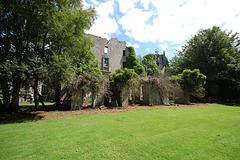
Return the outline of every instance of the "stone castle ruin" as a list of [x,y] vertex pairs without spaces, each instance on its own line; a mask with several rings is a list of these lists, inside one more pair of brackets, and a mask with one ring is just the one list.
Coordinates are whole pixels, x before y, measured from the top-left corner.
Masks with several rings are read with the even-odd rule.
[[112,38],[109,40],[102,38],[101,37],[89,34],[86,35],[92,38],[91,39],[95,42],[95,45],[92,49],[92,51],[95,55],[96,60],[99,62],[99,68],[102,72],[106,76],[113,72],[117,69],[124,69],[126,66],[126,57],[130,56],[129,55],[128,49],[125,41],[118,41],[118,39],[116,38]]
[[[126,86],[122,88],[122,92],[117,94],[117,96],[113,95],[111,102],[111,106],[128,106],[130,101],[133,103],[145,105],[163,105],[161,104],[168,105],[169,103],[169,91],[163,86],[158,86],[154,84],[154,81],[150,80],[148,76],[144,79],[137,79],[140,85],[136,87],[132,87]],[[87,36],[91,37],[91,39],[95,42],[95,46],[92,49],[92,51],[95,55],[95,57],[99,64],[100,69],[105,76],[107,76],[111,73],[118,69],[124,69],[126,66],[126,59],[129,55],[128,49],[126,45],[126,42],[120,41],[116,38],[112,38],[109,40],[94,35],[88,34]],[[95,108],[105,104],[104,100],[105,94],[103,90],[105,86],[101,86],[101,88],[93,93],[91,93],[92,97],[92,107]],[[157,53],[157,63],[163,74],[165,72],[165,68],[167,61],[164,51],[162,55]],[[84,95],[82,94],[75,95],[74,94],[72,98],[72,109],[79,109],[78,105],[82,105],[83,102],[79,102],[84,99]]]
[[[103,73],[104,75],[108,75],[113,72],[117,69],[124,69],[126,66],[126,57],[130,56],[129,55],[129,52],[125,41],[120,41],[116,38],[112,38],[109,40],[94,35],[88,34],[86,35],[91,38],[95,43],[95,45],[92,49],[92,51],[95,55],[96,60],[99,62],[100,69]],[[165,55],[165,51],[163,51],[163,54],[158,54],[158,51],[156,51],[157,59],[157,63],[160,69],[164,74],[165,70],[165,67],[167,63],[167,59]]]
[[[87,94],[89,95],[92,100],[91,107],[96,108],[106,104],[114,106],[128,106],[130,102],[131,104],[151,105],[169,105],[171,96],[172,95],[166,87],[166,83],[160,79],[152,79],[149,77],[143,77],[137,80],[139,85],[134,87],[126,86],[122,87],[122,92],[112,96],[109,102],[109,96],[110,95],[106,96],[106,90],[108,90],[108,86],[105,84],[100,85],[99,89],[95,90],[87,91],[90,93],[86,93],[80,89],[76,90],[70,94],[71,98],[69,96],[65,96],[68,94],[66,89],[61,92],[62,100],[66,100],[71,99],[71,110],[79,110],[82,106]],[[129,52],[125,41],[120,41],[116,38],[112,38],[108,40],[95,35],[87,34],[95,43],[94,48],[93,46],[92,51],[95,55],[95,57],[99,64],[99,68],[102,72],[106,76],[118,69],[124,69],[126,66],[126,60],[129,55]],[[159,54],[156,51],[157,59],[157,63],[163,74],[164,74],[167,61],[164,51],[163,54]],[[177,90],[174,94],[177,94],[178,96],[175,100],[175,102],[185,103],[189,99],[183,99],[185,98],[184,94],[181,90]],[[32,90],[21,89],[22,96],[20,98],[21,101],[25,101],[30,98],[23,93],[33,93]],[[40,85],[39,87],[39,91],[43,96],[45,101],[49,97],[47,92],[44,90],[44,86]],[[69,97],[67,99],[64,97]]]

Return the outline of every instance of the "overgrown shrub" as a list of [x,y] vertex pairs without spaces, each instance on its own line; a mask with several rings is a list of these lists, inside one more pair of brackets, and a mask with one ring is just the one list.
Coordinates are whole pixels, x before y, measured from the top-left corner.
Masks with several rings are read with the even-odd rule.
[[199,69],[197,69],[191,70],[187,69],[183,71],[182,74],[178,74],[177,76],[172,76],[170,79],[171,81],[175,83],[179,86],[181,86],[183,90],[191,96],[200,98],[204,97],[205,94],[204,93],[205,89],[203,87],[206,82],[206,79],[207,77],[201,73]]
[[129,69],[125,68],[124,70],[119,69],[118,68],[115,72],[110,74],[109,76],[110,86],[110,90],[115,91],[121,91],[122,87],[126,85],[130,86],[133,82],[131,81],[130,80],[137,77],[137,75],[133,69]]
[[143,59],[143,65],[144,65],[148,76],[158,75],[162,73],[158,65],[157,64],[157,55],[153,54],[148,54],[144,56]]

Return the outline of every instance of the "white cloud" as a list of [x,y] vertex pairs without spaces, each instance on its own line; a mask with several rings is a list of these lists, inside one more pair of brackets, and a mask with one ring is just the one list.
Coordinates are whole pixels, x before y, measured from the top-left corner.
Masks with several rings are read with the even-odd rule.
[[137,44],[135,44],[133,45],[135,49],[139,48],[140,46]]
[[175,51],[178,51],[176,52],[181,51],[184,49],[182,49],[182,45],[181,45],[177,47],[176,46]]
[[82,1],[83,9],[86,9],[92,5],[88,4],[85,0]]
[[[211,28],[213,25],[220,26],[224,24],[223,29],[232,30],[240,33],[240,3],[236,0],[110,0],[102,3],[96,0],[85,0],[92,4],[96,5],[96,9],[99,16],[95,24],[88,32],[89,33],[104,37],[109,39],[111,34],[114,33],[120,34],[118,24],[122,25],[123,31],[124,34],[140,42],[156,42],[161,43],[160,46],[163,50],[169,49],[169,41],[173,44],[180,44],[192,35],[195,35],[199,29]],[[119,3],[119,8],[122,14],[115,15],[120,19],[117,21],[110,16],[113,15],[116,8],[115,3]],[[139,48],[135,43],[133,46]],[[141,9],[137,8],[141,5]],[[84,5],[87,4],[84,0]]]
[[91,0],[91,2],[95,5],[99,5],[99,2],[95,0]]
[[228,21],[226,23],[223,28],[224,29],[228,31],[231,31],[232,29],[233,33],[237,32],[240,33],[240,15],[233,17]]
[[145,36],[147,37],[146,33],[147,34],[148,34],[145,30],[147,25],[146,23],[152,15],[153,13],[152,11],[146,12],[145,12],[141,9],[133,8],[124,16],[120,19],[119,19],[118,23],[122,25],[123,29],[126,30],[126,35],[130,36],[139,41],[145,41]]
[[152,0],[118,0],[119,6],[120,11],[125,14],[126,13],[130,10],[136,7],[136,3],[139,2],[140,2],[140,3],[145,10],[149,9],[149,5],[151,1]]
[[150,53],[150,49],[148,48],[146,48],[146,50],[149,54]]
[[133,44],[129,42],[125,42],[127,43],[127,47],[131,46],[135,47],[133,48],[136,49],[140,47],[138,44]]
[[141,4],[143,5],[144,9],[149,9],[149,5],[151,1],[149,0],[141,0]]
[[[128,36],[138,41],[143,42],[157,42],[172,41],[173,43],[178,44],[182,42],[192,35],[195,35],[199,29],[203,29],[210,28],[215,25],[220,26],[224,23],[226,23],[224,27],[229,30],[232,29],[240,32],[240,16],[235,17],[240,11],[239,2],[235,0],[188,0],[182,7],[183,1],[175,0],[149,0],[147,3],[143,0],[139,0],[137,1],[143,4],[144,2],[147,10],[150,2],[155,8],[155,10],[148,11],[141,9],[134,8],[137,0],[129,1],[129,7],[122,11],[124,12],[129,11],[118,21],[122,26]],[[152,23],[148,23],[152,15],[155,15]],[[119,0],[120,6],[122,1]]]
[[123,13],[127,13],[130,9],[134,8],[136,2],[140,1],[138,0],[118,0],[120,11]]
[[127,47],[132,46],[133,46],[133,44],[127,41],[126,40],[127,45],[126,43]]
[[165,52],[166,57],[167,55],[171,55],[171,53],[167,52]]
[[160,45],[160,46],[162,50],[166,50],[168,47],[167,43],[165,42],[161,44]]
[[104,38],[110,39],[110,35],[113,33],[119,32],[118,31],[118,25],[115,19],[110,17],[114,12],[114,1],[108,1],[110,2],[102,3],[96,8],[96,9],[98,16],[99,16],[95,22],[95,23],[87,33],[88,33],[100,36]]

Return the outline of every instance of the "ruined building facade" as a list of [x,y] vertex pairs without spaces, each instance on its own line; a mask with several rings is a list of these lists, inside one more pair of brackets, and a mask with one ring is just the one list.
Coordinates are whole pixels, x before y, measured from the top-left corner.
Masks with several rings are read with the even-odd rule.
[[92,51],[95,55],[95,57],[99,64],[99,68],[103,73],[104,75],[108,75],[108,74],[113,72],[117,69],[119,68],[122,69],[126,67],[126,57],[130,56],[129,55],[128,49],[125,41],[120,41],[116,38],[112,38],[109,40],[94,35],[88,34],[87,36],[91,37],[91,39],[95,42],[95,46],[92,49]]
[[125,41],[120,41],[116,38],[112,38],[109,40],[94,35],[88,34],[87,36],[91,37],[91,39],[95,42],[95,46],[92,49],[92,51],[95,55],[96,60],[100,63],[99,64],[100,69],[104,75],[108,75],[113,72],[118,68],[123,69],[126,67],[126,57],[130,56],[129,55],[129,52]]
[[[99,64],[100,69],[104,75],[108,75],[113,72],[118,68],[123,69],[126,67],[126,57],[130,56],[129,55],[129,52],[125,41],[120,41],[116,38],[112,38],[109,40],[94,35],[88,34],[86,35],[91,38],[95,43],[95,45],[92,49],[92,51],[95,55],[95,57]],[[156,54],[157,56],[157,63],[159,67],[163,74],[165,71],[165,67],[167,63],[167,60],[165,55],[165,51],[163,51],[163,54]]]

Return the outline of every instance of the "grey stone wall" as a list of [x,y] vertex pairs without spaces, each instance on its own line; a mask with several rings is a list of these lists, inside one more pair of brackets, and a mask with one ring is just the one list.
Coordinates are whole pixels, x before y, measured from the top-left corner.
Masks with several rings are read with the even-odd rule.
[[[129,56],[129,52],[126,46],[126,42],[124,41],[118,41],[118,39],[116,38],[112,38],[109,40],[102,38],[101,37],[89,34],[86,35],[92,38],[91,39],[95,42],[95,46],[92,49],[92,50],[95,55],[96,60],[99,62],[99,66],[101,71],[105,74],[106,73],[107,74],[114,71],[119,68],[122,69],[124,68],[123,63],[126,63],[126,57]],[[108,59],[109,65],[108,67],[104,65],[104,59]],[[108,49],[107,53],[105,53],[105,47],[109,48]],[[124,54],[124,50],[125,52],[125,57]]]
[[149,102],[150,97],[148,96],[150,96],[149,89],[149,84],[148,83],[144,83],[142,88],[143,96],[142,104],[147,105],[149,105],[150,101]]
[[80,110],[82,108],[83,100],[83,91],[81,90],[76,90],[78,91],[74,91],[72,94],[71,105],[71,110]]
[[155,88],[156,87],[150,84],[149,85],[149,95],[150,93],[149,98],[149,105],[153,105],[151,106],[158,105],[162,105],[163,104],[161,100],[161,97],[159,91]]
[[140,104],[143,102],[141,102],[143,99],[142,94],[142,90],[143,86],[141,85],[137,86],[135,86],[130,88],[130,93],[132,94],[129,95],[129,99],[130,99],[132,103],[136,104]]
[[[148,82],[145,82],[141,84],[142,88],[142,97],[140,94],[137,99],[133,99],[134,103],[136,103],[141,102],[138,104],[147,105],[168,105],[170,104],[169,99],[169,95],[168,91],[163,92],[165,93],[160,93],[159,89],[155,86]],[[136,100],[138,101],[135,101]]]
[[120,99],[119,106],[124,107],[128,106],[129,104],[129,96],[128,98],[129,92],[129,87],[128,86],[124,86],[122,89],[120,96]]
[[175,102],[174,100],[175,103],[184,104],[190,104],[190,97],[189,93],[186,92],[181,89],[177,89],[175,95],[176,93]]
[[161,100],[161,97],[159,91],[152,85],[148,83],[144,83],[143,86],[143,99],[142,103],[145,105],[159,105],[163,104]]
[[96,91],[92,93],[92,106],[93,108],[97,108],[103,105],[104,105],[104,98],[105,94],[104,85],[102,85],[101,88]]

